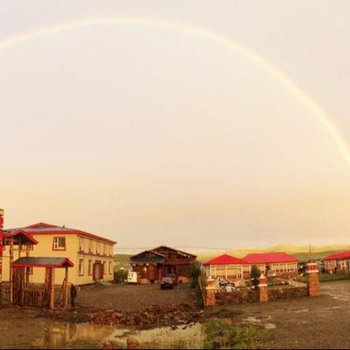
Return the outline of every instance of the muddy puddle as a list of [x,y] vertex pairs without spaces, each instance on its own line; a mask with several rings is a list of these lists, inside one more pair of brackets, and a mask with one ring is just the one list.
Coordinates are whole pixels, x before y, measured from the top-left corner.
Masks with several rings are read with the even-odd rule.
[[164,327],[146,330],[122,329],[118,329],[110,327],[84,323],[77,324],[69,323],[58,323],[45,329],[45,333],[44,337],[36,338],[31,344],[31,348],[48,348],[52,349],[57,348],[101,348],[103,344],[108,344],[116,348],[126,348],[127,344],[127,339],[131,338],[139,342],[143,348],[179,348],[198,349],[202,348],[203,341],[202,328],[200,324],[192,324],[180,326],[174,328],[168,327]]

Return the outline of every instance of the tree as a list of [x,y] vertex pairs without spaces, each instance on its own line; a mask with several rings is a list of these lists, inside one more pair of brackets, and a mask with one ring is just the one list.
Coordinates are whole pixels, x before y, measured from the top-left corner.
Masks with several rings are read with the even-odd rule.
[[201,263],[199,262],[194,262],[190,268],[189,275],[191,279],[191,287],[194,288],[196,287],[198,283],[198,279],[201,275]]
[[253,286],[258,286],[259,284],[259,278],[261,274],[260,270],[259,269],[256,265],[253,265],[251,269],[250,275],[252,282]]

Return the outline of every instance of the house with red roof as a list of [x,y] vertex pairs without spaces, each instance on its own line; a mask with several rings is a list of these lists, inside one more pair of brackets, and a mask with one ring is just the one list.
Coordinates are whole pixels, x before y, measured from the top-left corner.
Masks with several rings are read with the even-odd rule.
[[[91,283],[97,280],[105,280],[109,281],[113,280],[114,276],[113,248],[116,242],[108,238],[80,230],[40,222],[26,227],[7,229],[2,230],[2,240],[5,244],[3,249],[2,264],[2,277],[3,281],[10,281],[10,249],[13,249],[12,256],[17,259],[28,256],[45,259],[56,258],[67,259],[72,263],[72,267],[69,272],[68,281],[74,284],[79,285]],[[34,265],[28,267],[26,271],[29,283],[44,283],[45,279],[45,270]],[[27,244],[25,248],[22,244],[18,244],[11,248],[10,242],[17,239],[16,237],[29,238],[32,243]],[[65,273],[64,269],[59,269],[55,275],[55,284],[60,284],[65,277]]]
[[325,270],[330,273],[342,272],[346,272],[346,273],[350,272],[350,251],[343,251],[345,252],[331,254],[327,256],[324,258]]
[[273,276],[288,277],[297,273],[298,271],[298,259],[293,256],[283,252],[273,253],[254,253],[246,255],[243,259],[251,266],[256,265],[259,269],[259,270],[267,276]]
[[208,261],[203,264],[204,269],[207,277],[217,278],[220,277],[232,282],[249,278],[249,265],[244,259],[240,259],[227,254],[223,254]]

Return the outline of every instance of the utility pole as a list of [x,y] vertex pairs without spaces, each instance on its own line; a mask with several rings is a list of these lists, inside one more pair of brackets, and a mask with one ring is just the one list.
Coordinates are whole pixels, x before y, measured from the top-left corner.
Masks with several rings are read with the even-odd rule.
[[308,256],[309,254],[308,262],[311,262],[312,255],[311,250],[311,244],[309,244],[309,249]]

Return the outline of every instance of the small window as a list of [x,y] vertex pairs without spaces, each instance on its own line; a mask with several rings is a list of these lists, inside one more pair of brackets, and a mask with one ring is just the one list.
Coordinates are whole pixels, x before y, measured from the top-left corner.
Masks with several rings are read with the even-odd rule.
[[93,262],[94,261],[90,260],[88,262],[88,275],[92,275],[92,270]]
[[80,276],[84,275],[84,259],[79,259],[79,274]]
[[112,262],[109,262],[108,269],[109,276],[111,273],[112,275]]
[[79,237],[79,251],[83,252],[84,250],[84,239],[83,237]]
[[103,244],[103,255],[106,255],[106,244]]
[[66,242],[65,237],[54,237],[53,240],[53,250],[65,250],[66,248]]
[[90,239],[89,238],[88,248],[89,246],[88,250],[89,248],[89,253],[92,253],[93,247],[93,241]]
[[100,254],[100,242],[96,242],[96,254]]
[[25,273],[28,275],[32,275],[33,273],[33,267],[26,267],[25,269]]

